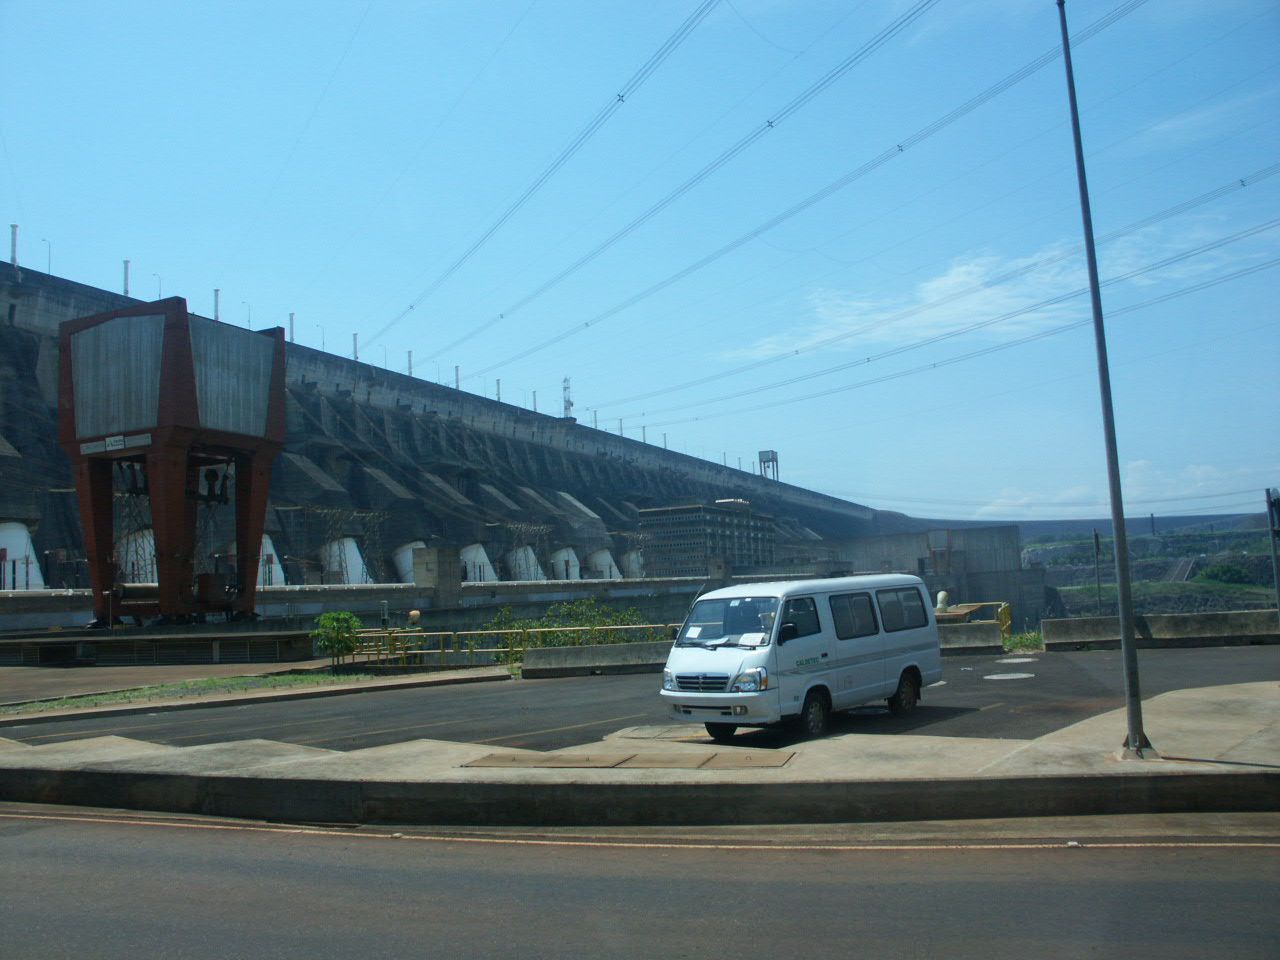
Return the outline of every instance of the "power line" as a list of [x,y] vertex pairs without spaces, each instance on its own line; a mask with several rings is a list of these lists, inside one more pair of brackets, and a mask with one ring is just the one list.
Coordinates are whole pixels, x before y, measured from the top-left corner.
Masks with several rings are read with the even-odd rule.
[[[578,324],[496,363],[475,372],[479,376],[523,359],[589,328],[637,304],[711,264],[831,196],[936,134],[1062,56],[1061,47],[1054,47],[962,104],[786,210],[685,268],[588,320]],[[1130,0],[1130,2],[1106,15],[1080,32],[1073,42],[1078,45],[1089,39],[1148,0]],[[442,349],[451,349],[497,322],[492,320]]]
[[[599,409],[643,400],[742,374],[775,363],[821,349],[866,332],[876,327],[899,321],[956,301],[1077,255],[1082,247],[1078,244],[1067,250],[1038,259],[985,281],[897,313],[881,320],[771,357],[764,358],[692,380],[620,399],[594,405],[591,409]],[[1279,162],[1194,198],[1188,200],[1099,237],[1097,243],[1106,243],[1160,222],[1249,186],[1280,172]],[[656,290],[651,288],[610,312],[615,312]],[[662,283],[674,282],[681,275],[677,275]]]
[[[633,418],[729,400],[791,385],[842,371],[955,338],[1070,301],[1088,292],[1087,288],[1080,288],[1038,302],[1011,312],[888,349],[876,354],[762,385],[756,384],[747,389],[691,404],[676,405],[655,410],[622,415],[628,418]],[[1144,275],[1216,249],[1280,225],[1280,217],[1229,236],[1196,247],[1107,279],[1102,285],[1109,286]],[[1158,298],[1147,303],[1160,302]]]
[[[371,336],[369,343],[374,342],[399,322],[440,287],[462,266],[504,225],[516,214],[549,179],[557,173],[666,60],[718,4],[719,0],[704,0],[697,8],[588,122],[500,215],[398,315]],[[432,360],[438,352],[427,357]]]
[[223,264],[220,272],[224,274],[239,254],[247,239],[254,229],[269,201],[277,195],[277,191],[285,172],[297,152],[303,137],[310,128],[328,92],[354,44],[373,5],[373,0],[368,0],[347,40],[342,52],[339,56],[314,103],[308,116],[298,131],[288,153],[278,168],[270,186],[261,196],[255,211],[232,251]]
[[[786,398],[733,410],[673,420],[645,423],[650,427],[670,426],[763,410],[797,402],[801,402],[934,370],[1056,335],[1092,323],[1091,319],[1085,319],[946,359],[864,381],[846,384],[801,396]],[[1109,317],[1120,316],[1280,265],[1280,258],[1274,258],[1217,278],[1210,279],[1145,301],[1109,311]],[[1166,260],[1125,276],[1130,277],[1167,264]],[[1083,295],[1088,289],[1081,289],[1061,298],[1054,298],[1054,302]],[[722,397],[710,402],[716,402],[730,398]],[[701,404],[691,404],[678,410]],[[835,367],[822,373],[834,372]],[[994,321],[988,321],[981,325],[988,325]],[[840,370],[852,364],[844,364]],[[931,343],[940,338],[931,338]]]
[[485,61],[476,71],[458,95],[440,117],[395,177],[388,184],[379,198],[372,204],[366,207],[364,217],[350,228],[343,240],[335,245],[333,253],[320,268],[318,275],[326,277],[333,262],[343,256],[346,248],[352,240],[368,222],[374,211],[381,207],[388,199],[419,157],[434,140],[437,134],[471,92],[533,9],[538,0],[529,0],[528,5],[494,47]]
[[[821,78],[785,105],[761,125],[757,126],[659,201],[557,274],[489,320],[429,356],[433,358],[473,338],[530,303],[594,260],[682,197],[766,135],[911,24],[940,0],[920,0],[915,5]],[[480,376],[510,361],[504,361],[474,372],[470,376]]]

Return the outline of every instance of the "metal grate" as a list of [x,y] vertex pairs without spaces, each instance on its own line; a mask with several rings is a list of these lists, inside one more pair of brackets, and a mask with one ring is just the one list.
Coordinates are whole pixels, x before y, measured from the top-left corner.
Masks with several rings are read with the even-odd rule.
[[677,690],[687,692],[723,692],[727,689],[729,678],[724,674],[677,674],[676,679]]

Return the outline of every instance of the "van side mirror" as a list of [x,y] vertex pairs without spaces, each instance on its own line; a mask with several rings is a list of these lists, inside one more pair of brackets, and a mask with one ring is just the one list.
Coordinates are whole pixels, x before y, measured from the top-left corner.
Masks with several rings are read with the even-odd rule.
[[780,625],[777,643],[781,644],[796,639],[799,635],[798,627],[795,623],[787,622]]
[[675,642],[678,638],[679,632],[679,627],[673,626],[669,628],[669,639]]

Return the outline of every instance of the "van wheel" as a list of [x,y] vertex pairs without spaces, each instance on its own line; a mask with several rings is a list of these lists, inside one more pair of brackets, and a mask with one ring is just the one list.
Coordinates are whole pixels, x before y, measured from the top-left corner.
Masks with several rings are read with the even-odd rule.
[[806,739],[817,739],[823,737],[827,731],[830,713],[830,706],[826,696],[822,691],[812,690],[806,695],[800,715],[801,732]]
[[895,694],[887,700],[890,712],[896,715],[905,715],[914,710],[919,701],[919,683],[913,674],[905,672],[901,675]]
[[728,723],[709,722],[704,724],[707,732],[713,740],[721,742],[730,740],[734,735],[737,729],[737,725]]

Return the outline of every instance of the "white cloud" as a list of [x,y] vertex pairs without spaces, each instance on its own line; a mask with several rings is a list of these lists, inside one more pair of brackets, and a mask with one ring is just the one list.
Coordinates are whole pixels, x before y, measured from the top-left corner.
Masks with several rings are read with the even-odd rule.
[[1188,110],[1150,125],[1134,134],[1121,150],[1122,156],[1131,157],[1155,152],[1182,151],[1196,144],[1225,137],[1233,132],[1255,126],[1260,117],[1273,116],[1276,110],[1275,102],[1280,92],[1276,87],[1270,87]]
[[[1174,467],[1167,467],[1148,460],[1135,460],[1126,464],[1122,472],[1122,480],[1126,502],[1203,498],[1205,512],[1214,512],[1215,498],[1221,496],[1234,502],[1247,495],[1240,492],[1256,486],[1258,490],[1257,501],[1262,502],[1260,471],[1243,467],[1228,469],[1215,465],[1190,463]],[[1154,505],[1148,504],[1140,512],[1161,512]],[[1195,502],[1187,502],[1179,505],[1184,508],[1194,508]]]
[[1062,303],[1041,305],[1045,301],[1082,288],[1085,278],[1077,257],[1063,257],[1068,248],[1051,248],[1030,258],[1006,259],[991,255],[972,255],[955,260],[945,272],[918,283],[908,296],[898,301],[869,299],[836,289],[816,289],[809,296],[810,319],[799,329],[765,338],[735,353],[735,357],[755,359],[824,347],[860,351],[889,344],[899,345],[949,335],[1004,317],[1009,318],[973,332],[988,342],[1013,338],[1061,324],[1082,315],[1088,309],[1083,297]]
[[974,519],[1012,520],[1023,519],[1054,519],[1075,517],[1092,518],[1106,513],[1105,500],[1096,489],[1081,484],[1048,493],[1024,491],[1016,488],[1004,488],[991,502],[975,511]]
[[[936,338],[964,337],[967,344],[1005,342],[1089,317],[1084,260],[1075,243],[1064,242],[1019,259],[987,254],[972,254],[956,259],[944,272],[919,282],[901,299],[878,299],[836,288],[818,288],[809,293],[807,309],[794,326],[726,354],[726,360],[759,360],[820,349],[875,357],[885,349],[923,345]],[[1108,281],[1222,238],[1234,227],[1221,217],[1207,216],[1170,226],[1156,225],[1099,245],[1099,259],[1106,300],[1130,284],[1144,300],[1161,284],[1179,285],[1275,254],[1275,231],[1193,255],[1112,286]]]

